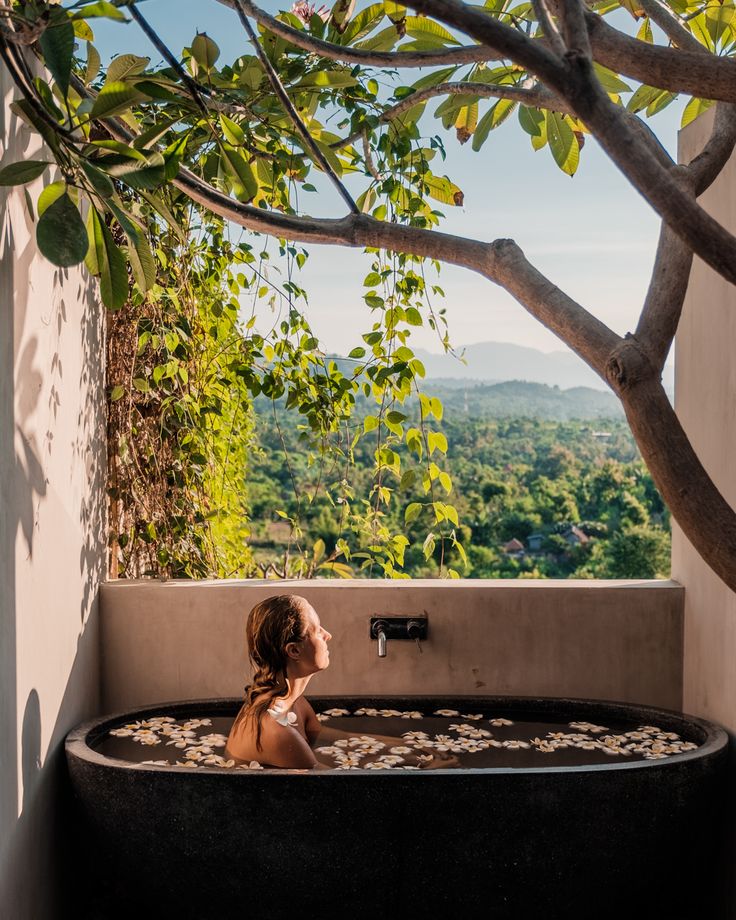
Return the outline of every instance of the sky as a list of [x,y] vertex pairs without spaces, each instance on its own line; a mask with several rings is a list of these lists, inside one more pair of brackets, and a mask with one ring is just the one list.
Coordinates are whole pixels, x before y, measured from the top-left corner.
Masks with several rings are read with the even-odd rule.
[[[441,122],[425,115],[424,134],[443,133],[448,158],[441,170],[434,159],[434,170],[447,174],[465,192],[462,208],[440,207],[446,215],[441,230],[488,241],[501,237],[514,239],[541,272],[620,335],[634,328],[649,281],[660,220],[591,139],[587,138],[577,174],[571,178],[558,169],[547,147],[536,153],[514,114],[491,134],[479,153],[458,143],[453,132],[443,132]],[[447,296],[434,300],[435,307],[445,306],[452,344],[458,347],[484,341],[508,342],[547,351],[566,350],[565,346],[499,287],[463,269],[443,265],[438,281]],[[326,352],[345,353],[357,344],[359,333],[369,330],[372,318],[362,299],[362,281],[370,267],[370,255],[343,247],[313,246],[298,281],[309,293],[308,317]],[[235,12],[212,0],[146,0],[142,12],[176,53],[189,44],[197,31],[205,31],[220,45],[223,61],[251,52]],[[133,22],[126,26],[95,20],[96,45],[105,58],[122,51],[150,55],[156,64],[160,58]],[[302,207],[314,216],[343,216],[346,207],[330,184],[318,182],[318,194],[299,196]],[[665,146],[674,157],[682,104],[673,104],[651,122]],[[441,353],[440,340],[428,327],[413,331],[412,345]],[[265,0],[263,6],[273,13],[289,4]],[[348,183],[354,196],[365,188],[364,180]],[[406,82],[417,80],[422,72],[411,70]]]

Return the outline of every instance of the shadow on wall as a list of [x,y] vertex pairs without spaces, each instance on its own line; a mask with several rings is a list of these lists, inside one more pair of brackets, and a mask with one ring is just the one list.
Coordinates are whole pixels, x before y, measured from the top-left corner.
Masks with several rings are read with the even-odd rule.
[[[22,191],[0,189],[0,915],[15,920],[44,920],[64,915],[62,894],[63,856],[69,854],[70,834],[63,738],[69,729],[97,711],[99,694],[97,596],[106,560],[105,495],[104,351],[99,306],[81,274],[40,265],[31,213],[22,209]],[[7,73],[0,67],[0,158],[39,158],[37,145],[28,129],[9,113],[8,105],[14,96]],[[52,655],[56,638],[63,638],[57,654],[73,657],[55,685],[54,668],[17,645],[22,624],[30,624],[29,636],[48,625]],[[79,576],[69,571],[70,584],[81,585],[78,593],[63,586],[55,597],[47,573],[59,554],[79,545]],[[19,610],[19,598],[25,595],[53,598],[48,610]]]

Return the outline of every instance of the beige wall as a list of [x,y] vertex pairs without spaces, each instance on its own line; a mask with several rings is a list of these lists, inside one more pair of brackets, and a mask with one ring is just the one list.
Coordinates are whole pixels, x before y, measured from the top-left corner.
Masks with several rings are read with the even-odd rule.
[[[574,696],[625,700],[677,708],[681,705],[682,589],[672,582],[394,581],[108,583],[101,588],[102,706],[107,713],[158,701],[240,695],[247,675],[243,627],[248,610],[260,599],[276,593],[301,593],[311,601],[333,636],[330,668],[312,680],[312,694],[432,694],[436,693]],[[370,615],[424,613],[429,615],[429,636],[421,655],[413,642],[389,642],[387,658],[378,660],[376,642],[368,638]]]
[[[67,730],[98,708],[97,590],[104,562],[104,423],[102,393],[104,351],[101,314],[84,271],[56,269],[36,252],[35,229],[25,205],[23,189],[0,189],[0,916],[15,920],[41,920],[62,915],[58,882],[70,829],[63,827],[62,741]],[[27,129],[8,110],[14,95],[6,69],[0,64],[0,158],[4,164],[18,159],[47,158]],[[34,202],[43,185],[43,178],[27,187]]]
[[[675,409],[708,473],[731,506],[736,508],[736,477],[733,472],[736,455],[736,291],[696,257],[676,342]],[[672,576],[686,587],[684,643],[684,706],[688,711],[715,720],[736,734],[736,596],[710,571],[677,527],[673,527]],[[736,157],[732,157],[723,173],[699,202],[732,232],[736,232]],[[733,833],[724,874],[728,889],[723,917],[736,918],[736,784],[734,780],[729,806]],[[701,148],[711,129],[713,109],[680,132],[679,154],[682,162],[690,160]]]

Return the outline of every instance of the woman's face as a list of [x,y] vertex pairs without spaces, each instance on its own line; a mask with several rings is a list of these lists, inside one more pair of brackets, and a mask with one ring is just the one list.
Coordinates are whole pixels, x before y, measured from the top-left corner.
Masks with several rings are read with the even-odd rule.
[[332,636],[321,624],[318,616],[312,606],[305,602],[302,614],[305,627],[305,637],[294,645],[298,648],[298,658],[291,657],[291,663],[297,666],[300,676],[305,676],[326,669],[329,664],[329,652],[327,643],[331,640]]

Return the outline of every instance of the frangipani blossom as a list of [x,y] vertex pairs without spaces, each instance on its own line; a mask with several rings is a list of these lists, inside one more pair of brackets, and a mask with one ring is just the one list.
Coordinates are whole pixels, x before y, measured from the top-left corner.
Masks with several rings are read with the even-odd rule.
[[317,9],[315,4],[310,3],[305,0],[298,0],[291,7],[290,12],[302,21],[307,26],[314,15],[319,16],[323,22],[327,22],[330,17],[330,11],[324,4]]

